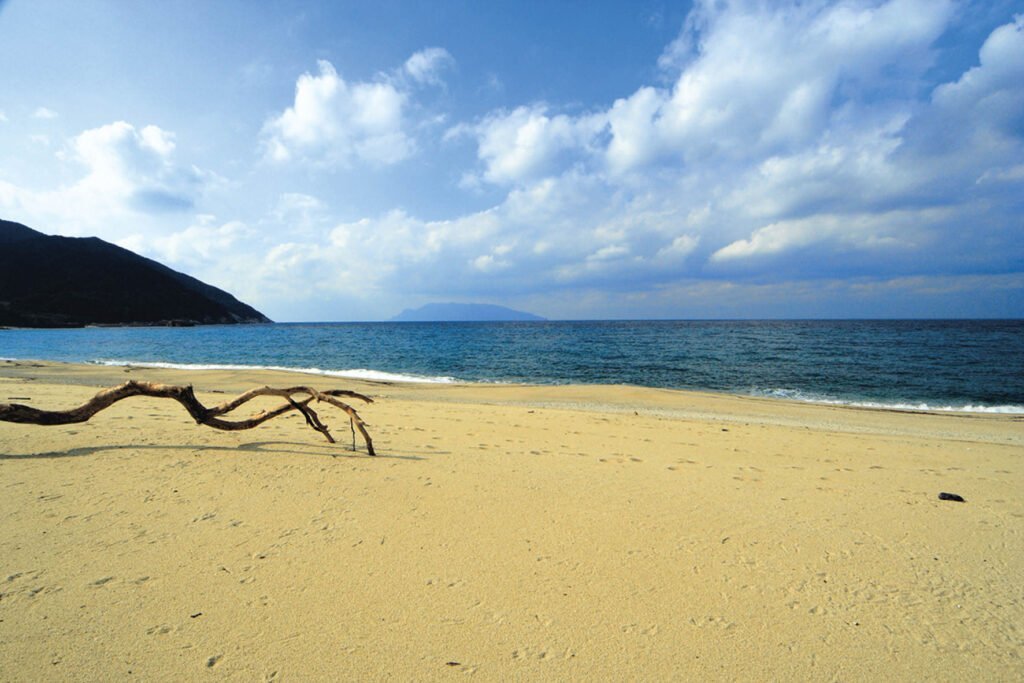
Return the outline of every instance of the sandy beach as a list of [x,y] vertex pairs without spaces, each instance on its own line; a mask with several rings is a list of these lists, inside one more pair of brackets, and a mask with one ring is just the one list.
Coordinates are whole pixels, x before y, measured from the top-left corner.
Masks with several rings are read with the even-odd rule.
[[[328,407],[318,409],[340,440],[330,446],[294,412],[250,431],[222,432],[195,425],[177,402],[129,398],[79,426],[43,427],[0,423],[0,681],[194,680],[528,680],[1019,680],[1024,677],[1024,416],[912,414],[634,387],[386,384],[263,371],[201,372],[0,361],[0,401],[65,410],[128,378],[193,385],[208,404],[259,385],[354,389],[376,400],[359,408],[373,436],[378,458],[352,449],[346,417]],[[966,503],[939,501],[942,491],[960,493]]]

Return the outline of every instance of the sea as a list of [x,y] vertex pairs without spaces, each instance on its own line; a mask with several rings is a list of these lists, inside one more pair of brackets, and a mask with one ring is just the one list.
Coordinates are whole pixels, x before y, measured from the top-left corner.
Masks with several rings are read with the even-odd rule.
[[907,410],[929,410],[1024,414],[1024,320],[746,320],[710,321],[435,322],[431,323],[292,323],[183,327],[92,327],[73,329],[0,329],[0,359],[27,359],[191,369],[271,368],[303,371],[334,377],[394,381],[446,383],[617,384],[717,392],[811,402]]

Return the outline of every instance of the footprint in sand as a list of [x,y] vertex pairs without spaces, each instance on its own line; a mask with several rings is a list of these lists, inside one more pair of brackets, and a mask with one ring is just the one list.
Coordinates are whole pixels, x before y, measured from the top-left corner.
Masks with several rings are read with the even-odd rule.
[[511,657],[515,660],[538,660],[542,661],[560,659],[570,659],[576,657],[575,652],[568,648],[563,651],[552,651],[549,649],[537,646],[528,646],[513,651]]

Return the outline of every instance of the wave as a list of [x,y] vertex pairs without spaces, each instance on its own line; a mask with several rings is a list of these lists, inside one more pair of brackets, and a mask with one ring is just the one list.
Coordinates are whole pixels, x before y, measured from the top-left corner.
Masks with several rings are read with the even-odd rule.
[[792,389],[775,388],[769,389],[760,389],[754,388],[749,393],[754,396],[819,404],[858,407],[899,411],[957,412],[1003,414],[1024,414],[1024,405],[974,405],[970,404],[956,405],[943,405],[906,401],[876,401],[843,399]]
[[318,368],[303,368],[263,365],[217,364],[196,364],[116,360],[104,360],[93,360],[91,363],[98,365],[122,367],[127,366],[148,368],[177,369],[194,371],[217,370],[239,370],[244,371],[269,370],[319,375],[324,376],[371,381],[448,384],[458,382],[456,378],[445,376],[428,376],[387,372],[368,369],[325,370]]
[[[877,400],[842,398],[822,393],[788,388],[763,388],[756,387],[746,390],[718,389],[731,393],[736,393],[759,397],[825,405],[845,406],[898,411],[956,412],[965,413],[1024,415],[1024,405],[1009,404],[989,405],[966,403],[929,403],[924,401],[902,400]],[[107,366],[177,369],[192,371],[218,370],[237,371],[270,370],[369,381],[434,384],[466,383],[468,381],[450,376],[436,376],[389,372],[363,368],[357,368],[336,370],[311,367],[291,367],[270,365],[174,363],[170,362],[100,359],[87,362]],[[541,384],[573,384],[573,380],[525,378],[517,381]],[[510,380],[488,379],[476,379],[468,382],[479,384],[505,384]],[[705,391],[709,390],[699,387],[686,387],[690,390]],[[17,359],[0,357],[0,361]]]

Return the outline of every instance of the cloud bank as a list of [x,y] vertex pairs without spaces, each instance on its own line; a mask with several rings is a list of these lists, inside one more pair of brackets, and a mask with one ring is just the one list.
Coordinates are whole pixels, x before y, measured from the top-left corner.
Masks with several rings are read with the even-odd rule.
[[[487,184],[507,191],[503,202],[487,210],[439,222],[392,213],[359,221],[359,230],[369,238],[357,248],[388,267],[367,275],[385,289],[411,297],[473,296],[483,292],[538,300],[562,290],[595,291],[605,304],[631,296],[656,297],[683,282],[698,280],[761,284],[848,278],[980,277],[1022,270],[1021,165],[1024,124],[1024,35],[1020,16],[994,30],[978,51],[978,62],[953,81],[927,85],[927,77],[939,56],[936,44],[958,15],[952,2],[897,0],[884,3],[702,3],[692,12],[679,39],[667,49],[661,66],[677,70],[670,86],[644,86],[601,109],[573,114],[543,102],[495,112],[448,130],[447,139],[474,143],[479,166],[463,176],[465,186]],[[685,298],[667,309],[687,311]]]
[[[431,167],[426,148],[453,165],[430,175],[439,193],[466,197],[427,217],[404,208],[398,189],[390,207],[370,215],[353,215],[325,190],[315,192],[291,182],[261,216],[212,215],[201,203],[216,177],[177,160],[173,132],[119,122],[82,132],[65,147],[65,159],[85,173],[55,193],[33,193],[0,181],[0,207],[61,202],[109,216],[189,212],[174,228],[125,236],[133,245],[245,295],[277,318],[386,318],[402,308],[432,300],[486,300],[529,307],[548,317],[769,315],[961,314],[972,299],[993,302],[990,310],[1021,312],[1024,288],[1024,15],[1010,16],[974,46],[970,63],[957,65],[949,45],[970,9],[950,0],[727,2],[697,1],[680,32],[652,67],[659,77],[607,102],[519,102],[439,127],[427,123],[441,118],[424,106],[427,91],[444,92],[458,75],[454,56],[442,47],[428,47],[369,80],[349,80],[327,59],[296,79],[293,100],[279,103],[254,142],[264,173],[344,174],[350,180]],[[921,305],[916,309],[891,303],[901,295]],[[328,304],[310,309],[310,296]]]

